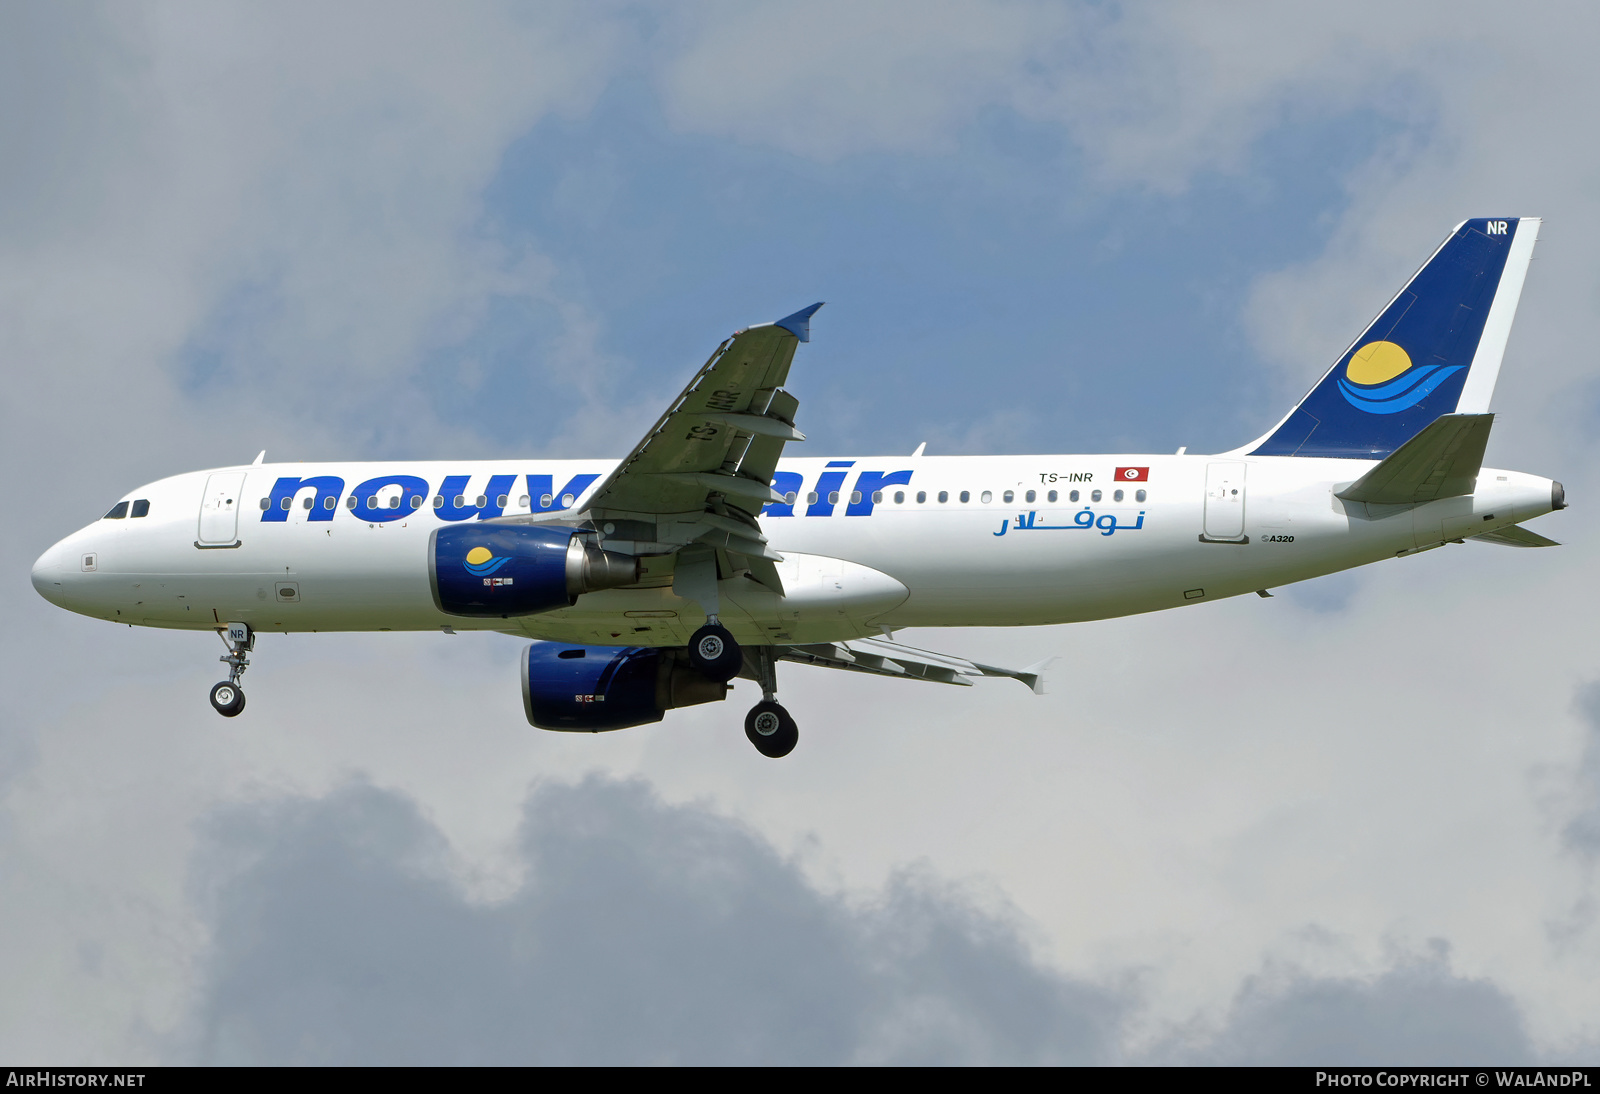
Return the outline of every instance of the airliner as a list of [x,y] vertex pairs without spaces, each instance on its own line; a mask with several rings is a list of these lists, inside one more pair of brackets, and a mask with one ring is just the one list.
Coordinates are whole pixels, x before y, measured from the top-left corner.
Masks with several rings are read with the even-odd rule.
[[519,659],[526,719],[541,729],[598,732],[655,723],[670,709],[725,699],[736,676],[755,681],[763,697],[745,716],[746,736],[764,757],[787,756],[799,740],[795,721],[776,698],[780,661],[949,685],[1006,677],[1041,693],[1047,662],[1014,670],[896,643],[900,628],[1057,625],[1177,608],[1256,592],[1465,540],[1525,548],[1556,545],[1521,523],[1566,506],[1563,486],[1547,477],[1481,466],[1493,418],[1488,409],[1541,221],[1536,218],[1472,219],[1459,224],[1295,407],[1259,439],[1222,453],[984,456],[785,457],[804,438],[788,372],[820,304],[728,337],[624,459],[350,463],[249,464],[180,474],[132,490],[99,519],[50,547],[32,567],[33,586],[54,605],[117,624],[216,631],[229,676],[210,690],[213,708],[231,718],[245,707],[241,680],[259,632],[491,630],[531,640]]

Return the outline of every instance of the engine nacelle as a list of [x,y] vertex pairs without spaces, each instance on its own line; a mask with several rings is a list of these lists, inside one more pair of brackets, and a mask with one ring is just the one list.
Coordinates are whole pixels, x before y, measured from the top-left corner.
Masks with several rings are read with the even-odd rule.
[[632,584],[639,579],[639,560],[599,549],[574,528],[548,525],[512,525],[475,522],[438,529],[433,533],[429,551],[430,585],[436,606],[447,615],[511,618],[571,606],[582,593]]
[[528,646],[521,661],[522,692],[528,721],[539,729],[595,732],[620,729],[659,721],[667,709],[725,699],[729,686],[709,680],[688,666],[680,651],[670,649],[579,646],[541,641]]

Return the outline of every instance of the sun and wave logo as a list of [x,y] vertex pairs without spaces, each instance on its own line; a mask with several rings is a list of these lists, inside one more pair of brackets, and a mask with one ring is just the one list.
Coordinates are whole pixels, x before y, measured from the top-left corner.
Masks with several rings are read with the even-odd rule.
[[476,576],[485,577],[493,574],[511,560],[509,556],[495,558],[489,549],[481,545],[470,550],[465,557],[464,566],[466,570]]
[[1379,340],[1367,344],[1354,351],[1345,369],[1345,376],[1338,378],[1339,389],[1347,402],[1358,409],[1375,414],[1394,414],[1415,406],[1463,366],[1453,365],[1431,365],[1416,367],[1404,349],[1395,343]]

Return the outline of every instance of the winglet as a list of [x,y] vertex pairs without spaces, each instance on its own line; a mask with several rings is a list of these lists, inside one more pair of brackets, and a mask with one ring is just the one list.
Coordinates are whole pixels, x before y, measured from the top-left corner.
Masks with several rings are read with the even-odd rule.
[[823,302],[818,302],[777,321],[774,325],[784,329],[795,335],[801,343],[809,342],[809,329],[811,317],[823,306]]
[[1052,656],[1030,666],[1019,673],[1015,674],[1015,678],[1024,683],[1036,695],[1045,695],[1046,671],[1061,659],[1057,656]]

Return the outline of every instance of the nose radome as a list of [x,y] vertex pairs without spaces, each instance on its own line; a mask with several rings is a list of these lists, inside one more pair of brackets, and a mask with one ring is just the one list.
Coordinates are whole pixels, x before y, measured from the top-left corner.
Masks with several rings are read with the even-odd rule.
[[53,561],[53,556],[57,550],[52,547],[37,559],[31,568],[31,581],[37,592],[47,600],[53,600],[51,593],[53,583],[59,581],[58,570]]
[[68,554],[63,542],[56,544],[42,554],[35,562],[31,570],[31,581],[37,592],[48,601],[60,605],[69,571],[65,565]]

